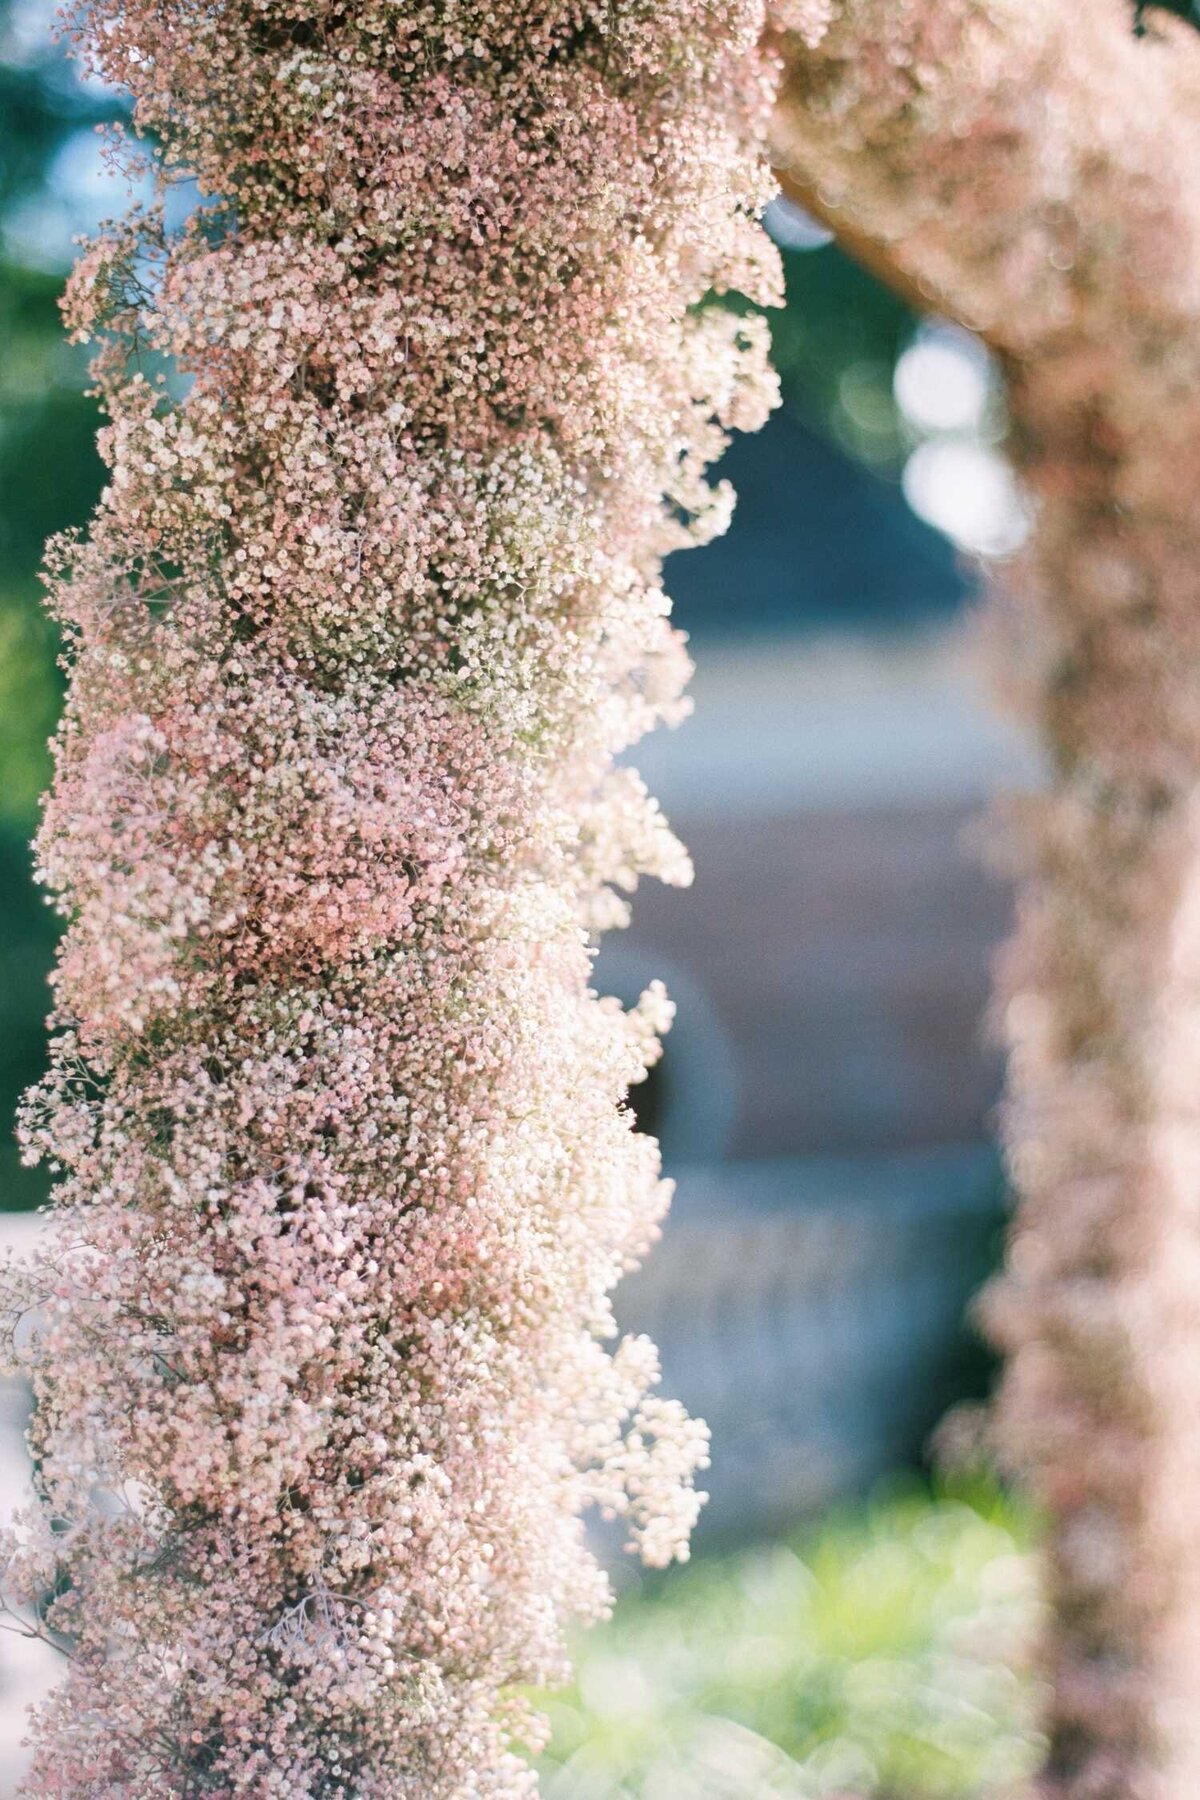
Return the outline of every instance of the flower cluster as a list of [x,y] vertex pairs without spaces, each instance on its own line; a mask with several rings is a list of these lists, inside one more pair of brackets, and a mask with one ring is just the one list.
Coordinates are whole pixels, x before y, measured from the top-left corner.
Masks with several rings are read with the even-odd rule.
[[1009,1359],[997,1413],[998,1441],[1047,1509],[1049,1760],[1038,1792],[1056,1800],[1185,1800],[1200,1790],[1200,1451],[1195,1392],[1200,1345],[1198,1048],[1200,1044],[1200,751],[1197,485],[1200,480],[1200,212],[1192,174],[1200,148],[1200,39],[1180,21],[1149,12],[1140,38],[1125,0],[1031,7],[1018,0],[842,0],[816,47],[795,37],[774,134],[779,160],[911,295],[983,331],[1005,358],[1015,453],[1036,508],[1029,550],[993,584],[992,626],[1007,686],[1037,729],[1049,769],[1046,790],[1013,808],[1009,832],[1022,878],[1016,938],[1004,961],[997,1009],[1011,1052],[1006,1134],[1020,1202],[1006,1276],[986,1299],[987,1322]]
[[759,0],[355,0],[229,0],[219,7],[95,0],[80,31],[85,55],[134,94],[138,129],[158,139],[160,184],[193,179],[200,203],[174,232],[155,206],[115,227],[80,260],[66,303],[75,331],[97,339],[109,482],[88,538],[52,548],[50,590],[67,638],[72,683],[39,853],[68,922],[56,983],[55,1064],[26,1107],[25,1142],[60,1170],[57,1235],[44,1267],[6,1277],[17,1358],[33,1370],[40,1504],[10,1545],[6,1595],[35,1605],[72,1650],[68,1678],[38,1718],[31,1795],[463,1800],[533,1791],[513,1739],[536,1732],[513,1691],[563,1674],[565,1623],[604,1611],[607,1585],[582,1536],[588,1506],[619,1516],[650,1563],[685,1555],[706,1435],[654,1387],[654,1347],[614,1337],[609,1290],[652,1242],[668,1197],[654,1142],[635,1133],[623,1096],[653,1062],[671,1010],[657,987],[629,1013],[590,989],[594,932],[620,919],[639,874],[687,880],[687,858],[640,782],[613,759],[657,721],[679,718],[688,664],[659,581],[662,555],[721,529],[730,497],[704,479],[730,428],[756,426],[774,400],[762,321],[702,302],[715,290],[774,301],[780,274],[756,218],[770,192],[758,150],[775,82]]

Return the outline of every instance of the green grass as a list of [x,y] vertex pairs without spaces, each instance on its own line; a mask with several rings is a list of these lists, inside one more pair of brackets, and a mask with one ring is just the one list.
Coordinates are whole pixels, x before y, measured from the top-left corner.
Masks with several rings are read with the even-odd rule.
[[619,1601],[614,1619],[580,1644],[577,1684],[546,1703],[555,1736],[540,1765],[545,1800],[812,1800],[847,1793],[885,1800],[1007,1800],[1018,1793],[1038,1756],[1028,1652],[1037,1614],[1030,1522],[996,1491],[939,1494],[914,1488],[890,1492],[789,1542],[708,1560],[634,1588]]

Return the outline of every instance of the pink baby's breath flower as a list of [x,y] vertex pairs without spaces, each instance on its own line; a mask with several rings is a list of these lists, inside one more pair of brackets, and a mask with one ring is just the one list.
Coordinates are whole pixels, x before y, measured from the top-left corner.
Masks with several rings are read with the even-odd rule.
[[[1012,809],[1007,826],[1022,878],[1015,940],[1002,961],[996,1015],[1010,1051],[1004,1126],[1019,1203],[1006,1273],[984,1303],[991,1335],[1009,1358],[995,1414],[995,1441],[1045,1506],[1047,1766],[1035,1789],[1041,1800],[1188,1800],[1200,1791],[1200,1443],[1195,1387],[1200,1360],[1200,803],[1200,609],[1197,605],[1200,467],[1200,206],[1192,173],[1200,156],[1200,38],[1185,22],[1149,8],[1140,34],[1125,0],[1033,5],[1009,0],[838,0],[825,33],[787,43],[788,76],[773,131],[778,163],[913,295],[985,333],[1004,359],[1014,458],[1029,497],[1030,540],[992,582],[991,631],[1006,687],[1038,734],[1047,767],[1043,790]],[[811,7],[787,9],[798,32]]]
[[[592,927],[618,917],[641,873],[688,880],[688,859],[640,782],[613,759],[658,721],[680,718],[688,663],[660,589],[661,556],[721,528],[730,498],[703,478],[731,428],[757,425],[774,400],[763,326],[698,304],[711,289],[776,299],[780,272],[755,219],[770,191],[757,149],[772,91],[760,0],[477,4],[237,0],[219,7],[95,0],[80,30],[83,55],[135,95],[137,128],[158,137],[162,183],[191,174],[204,200],[174,236],[151,209],[87,252],[70,286],[71,328],[97,339],[109,483],[87,539],[51,547],[51,599],[67,633],[72,682],[39,856],[69,923],[56,978],[56,1059],[26,1108],[26,1150],[59,1166],[57,1247],[44,1270],[5,1278],[4,1299],[36,1386],[40,1506],[10,1558],[7,1587],[74,1640],[68,1677],[37,1719],[31,1795],[477,1800],[532,1792],[513,1734],[538,1735],[510,1690],[563,1675],[565,1625],[604,1612],[608,1588],[581,1535],[588,1506],[618,1514],[650,1563],[686,1554],[706,1433],[660,1397],[653,1347],[613,1338],[609,1289],[652,1240],[668,1199],[654,1142],[635,1133],[620,1100],[653,1061],[671,1009],[657,987],[629,1014],[591,992]],[[185,397],[152,374],[158,352],[189,378]]]

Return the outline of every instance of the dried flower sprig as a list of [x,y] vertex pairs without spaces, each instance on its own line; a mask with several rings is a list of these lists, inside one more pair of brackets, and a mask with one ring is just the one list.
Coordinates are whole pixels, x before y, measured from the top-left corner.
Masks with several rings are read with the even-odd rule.
[[51,1273],[4,1283],[16,1354],[36,1381],[39,1506],[10,1543],[5,1594],[35,1600],[74,1647],[67,1679],[39,1716],[29,1794],[463,1800],[533,1791],[512,1737],[536,1732],[511,1690],[562,1675],[564,1624],[604,1611],[608,1587],[581,1534],[588,1505],[619,1515],[649,1562],[685,1555],[706,1433],[651,1389],[659,1371],[649,1343],[613,1337],[609,1289],[652,1242],[668,1197],[654,1142],[635,1133],[622,1097],[653,1061],[671,1010],[656,988],[630,1014],[590,991],[591,944],[642,872],[686,881],[688,861],[643,787],[613,759],[657,721],[679,718],[688,664],[659,582],[661,556],[722,526],[730,498],[703,478],[730,428],[756,426],[775,398],[762,322],[699,303],[711,289],[775,299],[779,269],[755,219],[770,192],[757,148],[773,93],[759,0],[423,2],[94,0],[78,30],[83,55],[134,94],[136,128],[158,139],[160,181],[195,178],[201,204],[174,234],[154,207],[106,233],[76,267],[66,305],[78,335],[98,339],[109,483],[87,539],[51,549],[50,590],[68,638],[71,686],[40,858],[69,922],[57,974],[55,1066],[26,1107],[25,1144],[62,1171]]

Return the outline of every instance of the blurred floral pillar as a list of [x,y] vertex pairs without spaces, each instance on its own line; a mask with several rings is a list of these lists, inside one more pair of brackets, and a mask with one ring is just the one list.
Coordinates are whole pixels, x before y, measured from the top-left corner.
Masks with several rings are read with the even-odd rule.
[[1047,793],[1020,806],[1011,822],[1024,873],[1018,933],[1002,971],[999,1007],[1012,1052],[1006,1131],[1020,1203],[1007,1275],[988,1301],[990,1326],[1009,1357],[997,1422],[1008,1455],[1027,1471],[1050,1516],[1052,1744],[1043,1792],[1067,1800],[1191,1800],[1200,1789],[1200,494],[1200,42],[1176,20],[1151,14],[1139,39],[1126,0],[1030,5],[1027,0],[841,0],[794,19],[773,145],[786,185],[868,263],[918,301],[984,333],[1008,369],[1014,453],[1036,503],[1029,554],[1002,574],[991,606],[1003,675],[1036,725],[1052,769]]
[[87,251],[71,282],[69,318],[96,338],[110,481],[88,536],[52,547],[51,594],[67,635],[72,684],[40,855],[69,922],[57,975],[55,1065],[27,1106],[26,1145],[59,1168],[58,1233],[44,1266],[7,1274],[18,1356],[34,1374],[40,1508],[9,1545],[6,1594],[72,1643],[68,1677],[38,1720],[31,1794],[469,1800],[533,1791],[514,1741],[535,1731],[513,1689],[562,1674],[566,1623],[604,1611],[608,1587],[581,1534],[589,1504],[626,1519],[630,1544],[656,1565],[685,1553],[706,1433],[657,1396],[654,1347],[614,1335],[608,1290],[652,1242],[669,1193],[622,1100],[653,1059],[671,1011],[658,987],[629,1012],[590,991],[592,934],[619,921],[640,872],[685,881],[688,861],[641,782],[613,758],[659,720],[679,718],[688,665],[659,582],[660,557],[722,527],[731,498],[703,478],[729,427],[759,424],[773,400],[764,324],[700,302],[715,289],[775,298],[780,272],[756,218],[770,191],[760,150],[772,95],[757,0],[348,6],[315,0],[95,0],[80,29],[88,60],[134,94],[137,126],[157,137],[159,192],[194,176],[201,203],[180,228],[164,205],[138,212]]

